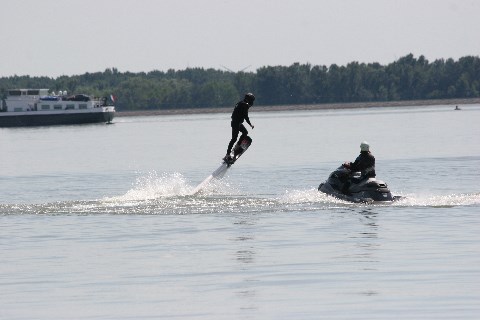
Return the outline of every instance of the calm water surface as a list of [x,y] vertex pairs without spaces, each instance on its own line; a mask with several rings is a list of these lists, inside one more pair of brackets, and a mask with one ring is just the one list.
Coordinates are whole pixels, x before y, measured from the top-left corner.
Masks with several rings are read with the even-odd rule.
[[[253,144],[246,154],[231,168],[224,179],[210,184],[199,195],[189,195],[219,164],[229,142],[229,114],[115,118],[115,124],[28,128],[0,129],[1,160],[0,177],[0,319],[406,319],[478,319],[480,315],[480,138],[480,107],[471,105],[454,112],[452,106],[414,107],[376,109],[251,113]],[[332,199],[315,190],[341,162],[355,160],[362,140],[369,141],[377,162],[377,178],[387,182],[393,194],[406,196],[405,200],[389,205],[358,205]]]

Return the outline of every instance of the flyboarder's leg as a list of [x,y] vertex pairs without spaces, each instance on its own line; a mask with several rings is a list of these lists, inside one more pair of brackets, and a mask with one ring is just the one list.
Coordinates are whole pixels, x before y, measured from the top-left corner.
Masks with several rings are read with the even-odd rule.
[[232,124],[232,134],[231,139],[228,145],[227,152],[226,156],[222,159],[226,162],[231,161],[231,156],[230,156],[233,146],[235,143],[237,139],[238,135],[240,131],[239,126],[233,123]]
[[[238,141],[235,147],[234,152],[234,157],[238,154],[240,150],[237,150],[237,146],[239,146],[241,142],[244,138],[248,136],[248,132],[244,125],[242,124],[241,123],[238,127],[238,129],[242,134],[238,140]],[[238,133],[237,134],[238,136]]]
[[244,125],[242,124],[239,125],[239,130],[242,134],[239,139],[238,142],[241,142],[247,135],[248,137],[248,132]]

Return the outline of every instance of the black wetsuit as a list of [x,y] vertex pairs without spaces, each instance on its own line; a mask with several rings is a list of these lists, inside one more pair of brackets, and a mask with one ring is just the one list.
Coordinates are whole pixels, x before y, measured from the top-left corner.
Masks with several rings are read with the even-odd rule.
[[375,169],[375,157],[368,151],[362,151],[360,154],[352,164],[351,162],[350,168],[352,172],[356,172],[360,170],[362,178],[367,178],[374,177],[376,176]]
[[239,140],[248,135],[248,132],[243,123],[245,120],[251,127],[251,124],[248,115],[248,110],[250,106],[247,102],[243,101],[239,101],[236,105],[232,113],[231,119],[232,137],[229,143],[227,150],[227,154],[230,154],[231,150],[237,139],[239,132],[242,132],[242,135]]
[[[350,164],[349,168],[352,173],[360,171],[361,173],[361,180],[368,178],[372,178],[376,176],[375,169],[375,157],[368,151],[361,151],[360,155],[356,159],[354,162]],[[345,194],[349,195],[349,188],[351,184],[350,178],[347,178],[343,185],[342,192]]]

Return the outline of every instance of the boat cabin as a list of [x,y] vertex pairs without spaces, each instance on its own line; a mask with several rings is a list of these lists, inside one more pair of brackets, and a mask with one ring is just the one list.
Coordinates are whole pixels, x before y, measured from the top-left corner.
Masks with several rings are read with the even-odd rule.
[[97,99],[93,99],[89,96],[81,94],[78,95],[68,96],[66,91],[61,91],[56,94],[54,92],[50,93],[48,89],[14,89],[12,90],[8,90],[7,97],[5,100],[6,107],[5,111],[10,112],[46,111],[76,110],[80,110],[96,108],[107,105],[107,100],[105,97],[103,100]]

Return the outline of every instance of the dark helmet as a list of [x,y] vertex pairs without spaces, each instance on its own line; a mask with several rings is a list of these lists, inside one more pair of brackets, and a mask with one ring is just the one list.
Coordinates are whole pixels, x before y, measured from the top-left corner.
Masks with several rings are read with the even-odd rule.
[[249,105],[253,105],[254,99],[255,101],[255,96],[251,93],[247,93],[244,98],[244,101],[248,103]]

